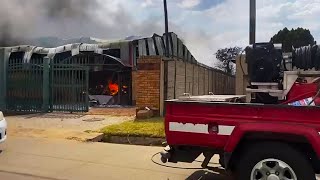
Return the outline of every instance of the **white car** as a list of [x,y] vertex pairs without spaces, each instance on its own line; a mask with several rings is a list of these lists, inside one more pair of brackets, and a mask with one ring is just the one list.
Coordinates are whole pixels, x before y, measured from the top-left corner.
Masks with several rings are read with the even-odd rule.
[[2,112],[0,110],[0,143],[4,142],[6,140],[7,136],[7,123],[4,117]]

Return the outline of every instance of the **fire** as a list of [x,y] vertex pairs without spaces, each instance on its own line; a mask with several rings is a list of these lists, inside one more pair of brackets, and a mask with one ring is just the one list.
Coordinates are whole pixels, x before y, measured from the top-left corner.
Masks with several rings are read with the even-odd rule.
[[110,91],[110,95],[114,96],[118,94],[119,90],[119,85],[115,83],[109,82],[108,86]]

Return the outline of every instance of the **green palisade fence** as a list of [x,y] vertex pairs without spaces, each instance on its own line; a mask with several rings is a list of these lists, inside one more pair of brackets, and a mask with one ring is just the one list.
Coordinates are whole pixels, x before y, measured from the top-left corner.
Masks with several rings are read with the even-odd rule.
[[42,59],[33,59],[33,61],[38,63],[24,63],[22,58],[10,58],[9,61],[7,71],[7,81],[6,102],[7,110],[12,111],[35,112],[40,112],[44,110],[42,110],[43,98],[43,87],[44,67],[42,63]]
[[[24,62],[23,56],[13,56],[9,61],[5,73],[1,74],[0,75],[0,82],[6,82],[6,88],[0,88],[0,105],[8,111],[23,112],[51,112],[55,111],[72,112],[85,112],[89,111],[88,93],[89,68],[85,64],[81,65],[72,64],[72,61],[66,60],[55,62],[47,57],[34,57],[28,62]],[[0,73],[5,69],[3,64],[0,63]],[[5,91],[5,96],[1,96],[1,92],[3,94]],[[0,58],[1,56],[1,49],[0,51]]]

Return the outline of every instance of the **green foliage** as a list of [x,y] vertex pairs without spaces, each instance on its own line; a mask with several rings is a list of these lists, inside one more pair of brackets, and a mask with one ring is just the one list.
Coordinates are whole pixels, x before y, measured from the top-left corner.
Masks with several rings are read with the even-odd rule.
[[311,33],[310,30],[302,28],[292,29],[290,31],[286,28],[282,29],[284,30],[281,30],[275,35],[271,38],[271,42],[276,43],[281,43],[283,46],[283,50],[286,52],[291,52],[293,47],[297,48],[298,47],[310,45],[314,45],[315,43],[314,38]]
[[216,58],[218,61],[216,64],[217,67],[223,71],[230,74],[235,74],[235,66],[234,61],[235,63],[236,58],[240,53],[242,50],[242,48],[238,47],[229,47],[231,48],[227,48],[219,49],[216,53]]

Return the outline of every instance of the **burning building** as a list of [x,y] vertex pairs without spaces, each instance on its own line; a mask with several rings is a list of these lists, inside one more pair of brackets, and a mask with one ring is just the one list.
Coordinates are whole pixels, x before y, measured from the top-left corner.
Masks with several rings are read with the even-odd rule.
[[[25,111],[32,107],[32,112],[41,110],[52,111],[60,110],[65,111],[87,111],[89,106],[107,107],[114,106],[127,106],[150,107],[156,108],[163,112],[164,100],[176,98],[184,93],[199,95],[209,94],[209,92],[216,94],[234,94],[234,77],[214,68],[204,65],[198,62],[176,34],[170,32],[169,41],[170,58],[164,58],[165,40],[164,36],[154,35],[150,37],[101,43],[102,44],[85,44],[79,43],[66,45],[54,48],[46,48],[30,46],[19,46],[0,48],[0,84],[4,84],[0,89],[0,108],[6,109]],[[38,105],[21,106],[31,102]],[[38,80],[39,83],[30,83]]]

